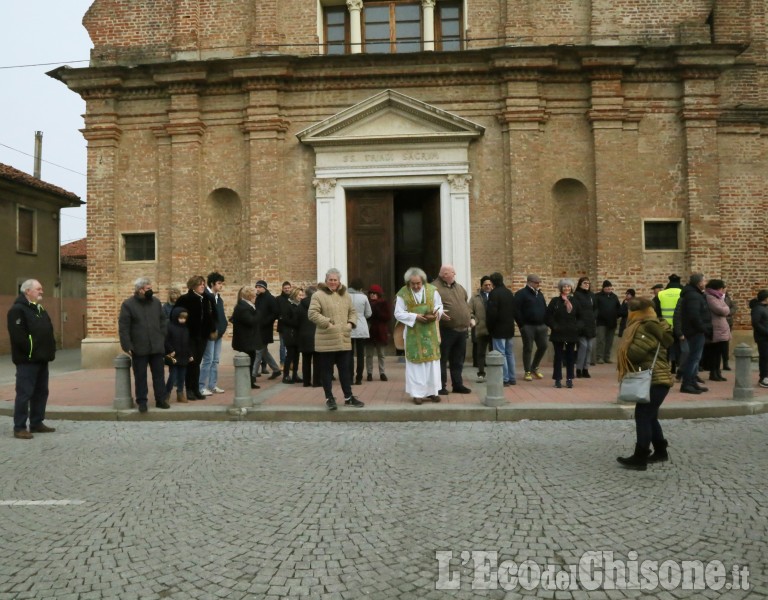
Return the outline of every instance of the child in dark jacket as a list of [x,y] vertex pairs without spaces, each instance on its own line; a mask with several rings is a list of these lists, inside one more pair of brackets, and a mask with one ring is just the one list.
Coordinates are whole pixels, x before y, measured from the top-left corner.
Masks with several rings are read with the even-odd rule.
[[177,391],[177,402],[184,403],[189,402],[184,393],[184,389],[187,365],[194,360],[189,333],[187,326],[188,313],[185,309],[178,307],[172,310],[165,341],[166,363],[170,366],[169,376],[166,386],[166,392],[170,395],[175,384]]

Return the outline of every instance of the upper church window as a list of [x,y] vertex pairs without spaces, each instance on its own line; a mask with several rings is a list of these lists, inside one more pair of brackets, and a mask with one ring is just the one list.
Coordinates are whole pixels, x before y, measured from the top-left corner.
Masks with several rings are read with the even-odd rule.
[[[364,0],[359,10],[351,10],[344,4],[323,5],[323,46],[326,54],[332,55],[358,52],[371,53],[407,53],[433,49],[446,51],[461,50],[463,46],[463,17],[462,12],[463,0],[438,0],[433,7],[424,7],[421,0]],[[431,21],[433,25],[430,31],[425,31],[425,25]],[[425,19],[425,10],[432,11],[432,17]],[[356,30],[360,32],[359,39],[352,39]]]

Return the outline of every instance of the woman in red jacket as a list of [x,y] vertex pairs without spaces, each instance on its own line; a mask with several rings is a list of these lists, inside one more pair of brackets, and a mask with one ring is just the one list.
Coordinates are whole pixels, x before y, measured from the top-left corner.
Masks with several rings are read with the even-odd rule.
[[389,338],[389,323],[392,317],[392,307],[384,295],[382,287],[377,284],[372,284],[369,289],[368,295],[372,313],[368,321],[370,335],[365,350],[365,359],[367,375],[367,381],[372,381],[373,375],[373,355],[375,350],[377,355],[379,376],[382,381],[388,381],[385,372],[384,349],[388,344]]

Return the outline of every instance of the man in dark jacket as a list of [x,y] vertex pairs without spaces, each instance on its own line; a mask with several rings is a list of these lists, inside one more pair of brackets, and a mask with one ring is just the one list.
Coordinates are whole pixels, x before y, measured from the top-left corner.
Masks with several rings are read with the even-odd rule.
[[20,294],[7,314],[7,324],[11,346],[12,360],[16,367],[16,392],[14,410],[14,437],[18,439],[33,439],[33,433],[43,433],[54,432],[55,428],[47,426],[43,423],[48,396],[49,363],[55,359],[56,346],[52,323],[47,313],[40,304],[43,296],[43,288],[39,281],[31,279],[21,283]]
[[684,393],[697,394],[709,390],[697,382],[699,364],[701,360],[706,339],[712,339],[712,327],[711,314],[704,292],[705,282],[703,273],[695,273],[690,276],[689,283],[682,290],[674,318],[676,323],[679,317],[681,341],[687,342],[688,352],[685,364],[681,365],[682,379],[680,391]]
[[215,308],[210,295],[205,294],[206,281],[201,275],[191,276],[187,283],[188,292],[179,298],[176,305],[186,309],[188,313],[187,325],[190,333],[190,339],[194,360],[187,366],[186,381],[187,396],[189,400],[201,400],[206,397],[200,391],[200,369],[204,353],[209,340],[215,340],[217,335],[216,330]]
[[160,301],[154,297],[150,278],[143,277],[136,280],[134,284],[135,290],[134,295],[123,302],[119,314],[119,335],[121,347],[130,356],[134,372],[136,402],[141,413],[147,412],[148,391],[147,376],[147,365],[151,371],[155,401],[158,408],[168,409],[170,406],[167,401],[168,394],[165,389],[164,370],[165,339],[167,332],[167,317]]
[[505,386],[516,385],[515,358],[513,344],[513,340],[515,329],[515,307],[514,294],[504,284],[502,273],[494,272],[490,276],[493,287],[489,295],[486,311],[486,324],[492,340],[493,349],[498,352],[504,357],[503,368],[503,381]]
[[758,349],[759,380],[758,385],[763,388],[768,388],[768,289],[761,289],[755,298],[750,301],[749,305],[751,312],[751,322],[753,330],[753,337]]
[[207,287],[204,292],[214,309],[213,314],[215,322],[216,338],[207,340],[200,366],[199,387],[200,395],[209,396],[215,393],[224,393],[223,389],[218,386],[218,370],[222,345],[222,338],[227,329],[228,321],[225,315],[224,303],[221,294],[224,284],[224,276],[217,272],[211,272],[207,278]]
[[[539,276],[531,273],[527,277],[526,286],[515,292],[515,319],[520,330],[523,346],[523,358],[525,373],[524,379],[529,382],[534,378],[543,379],[543,375],[539,370],[539,366],[546,352],[547,346],[548,329],[545,323],[547,308],[546,300],[540,290],[541,280]],[[536,346],[536,352],[532,359],[532,353],[534,342]]]
[[292,284],[288,281],[284,281],[281,286],[281,294],[275,298],[278,308],[277,330],[280,342],[279,351],[279,359],[281,365],[284,365],[287,353],[287,349],[284,338],[283,332],[282,315],[288,311],[289,298],[292,291]]
[[613,291],[613,286],[610,281],[604,280],[601,291],[595,294],[596,330],[596,361],[598,365],[603,363],[610,364],[611,353],[613,342],[616,332],[617,323],[620,316],[621,304],[617,296]]
[[280,367],[271,354],[269,350],[268,345],[274,341],[274,324],[280,315],[280,311],[278,303],[275,297],[269,292],[267,282],[263,280],[258,280],[255,285],[256,294],[257,294],[256,306],[260,314],[262,339],[263,344],[261,349],[257,350],[256,361],[252,374],[253,378],[258,377],[260,372],[260,366],[265,366],[261,373],[266,373],[266,368],[267,364],[272,370],[272,373],[268,379],[277,379],[282,373]]

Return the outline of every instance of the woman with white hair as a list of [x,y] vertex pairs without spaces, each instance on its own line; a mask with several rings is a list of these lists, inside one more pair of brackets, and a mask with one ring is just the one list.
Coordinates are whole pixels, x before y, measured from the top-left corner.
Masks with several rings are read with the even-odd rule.
[[396,320],[404,325],[402,337],[406,361],[406,392],[412,397],[415,404],[420,405],[425,400],[440,402],[438,392],[442,385],[440,369],[440,338],[438,324],[443,315],[443,304],[439,293],[435,287],[428,283],[425,272],[417,267],[410,267],[404,275],[405,285],[397,293],[394,314]]
[[559,295],[551,299],[547,309],[547,324],[550,328],[550,339],[554,348],[553,373],[554,387],[562,388],[562,368],[564,362],[566,369],[566,388],[573,388],[574,369],[576,353],[576,344],[578,343],[581,325],[581,318],[579,306],[573,300],[573,282],[569,279],[561,279],[558,283]]

